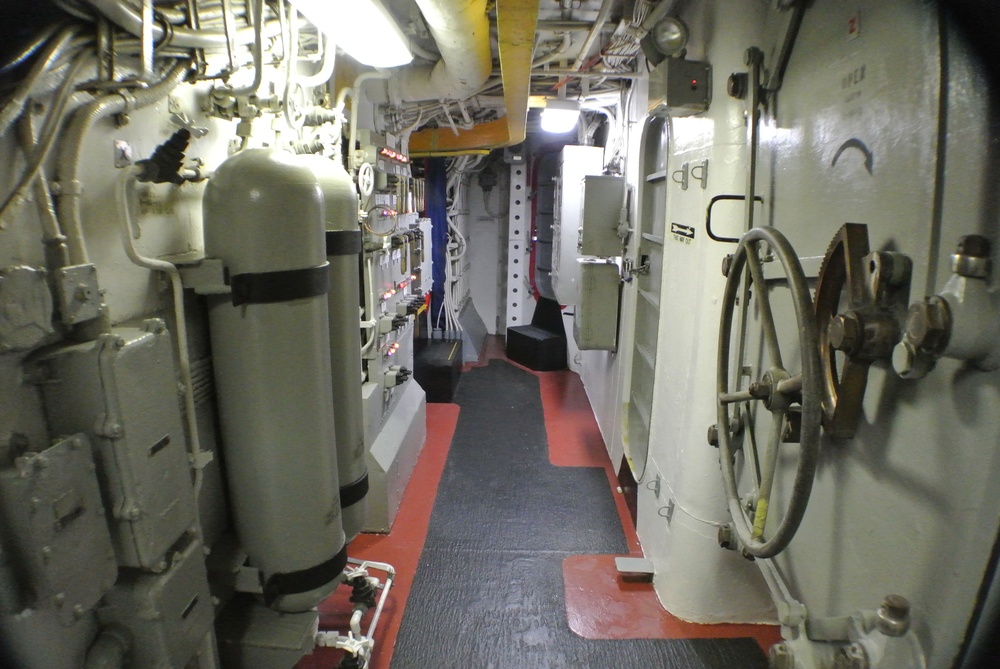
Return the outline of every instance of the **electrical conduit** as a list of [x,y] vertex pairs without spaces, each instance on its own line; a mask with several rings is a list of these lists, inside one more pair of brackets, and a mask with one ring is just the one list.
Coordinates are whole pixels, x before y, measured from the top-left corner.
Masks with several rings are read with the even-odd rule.
[[84,139],[92,127],[100,120],[112,115],[148,106],[164,98],[186,78],[190,64],[187,60],[176,64],[159,83],[144,89],[136,89],[131,92],[101,98],[87,105],[75,113],[65,133],[58,159],[56,174],[61,188],[57,208],[70,251],[71,264],[88,264],[89,259],[84,240],[82,228],[81,202],[82,188],[79,179],[80,156]]
[[143,268],[166,273],[170,280],[172,290],[174,314],[176,322],[176,333],[179,371],[184,390],[185,415],[189,437],[189,455],[195,471],[194,494],[197,502],[202,485],[203,476],[202,467],[202,453],[198,431],[187,334],[182,281],[178,268],[172,263],[143,256],[138,252],[133,239],[133,228],[129,198],[136,179],[138,168],[134,167],[123,171],[116,185],[116,197],[120,210],[121,236],[126,254],[133,263]]

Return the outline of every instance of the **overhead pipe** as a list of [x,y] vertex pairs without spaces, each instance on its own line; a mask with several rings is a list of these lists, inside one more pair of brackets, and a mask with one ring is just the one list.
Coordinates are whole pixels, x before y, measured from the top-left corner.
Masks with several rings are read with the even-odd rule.
[[443,99],[464,100],[474,94],[488,78],[492,67],[487,0],[417,0],[417,4],[422,13],[441,55],[441,60],[432,65],[413,65],[394,71],[389,83],[390,98],[395,103]]
[[[159,45],[166,36],[168,45],[186,48],[209,49],[226,49],[228,40],[226,35],[221,31],[195,30],[179,27],[172,28],[167,36],[162,25],[154,22],[152,26],[152,38]],[[86,0],[93,7],[112,22],[129,33],[138,36],[142,36],[143,22],[139,9],[130,3],[119,0]],[[237,30],[233,36],[235,42],[239,44],[251,44],[256,40],[255,31],[252,27],[245,27]],[[277,35],[280,31],[277,21],[269,21],[262,24],[263,37],[271,37]]]
[[579,70],[587,56],[590,49],[608,20],[611,11],[615,3],[615,0],[603,0],[597,16],[591,29],[587,36],[576,60],[570,69],[574,71]]
[[540,0],[498,0],[496,7],[499,50],[506,114],[503,118],[478,125],[469,130],[431,129],[413,133],[410,139],[409,150],[411,156],[440,156],[480,151],[515,145],[523,141],[526,136],[528,101],[530,90],[532,55]]

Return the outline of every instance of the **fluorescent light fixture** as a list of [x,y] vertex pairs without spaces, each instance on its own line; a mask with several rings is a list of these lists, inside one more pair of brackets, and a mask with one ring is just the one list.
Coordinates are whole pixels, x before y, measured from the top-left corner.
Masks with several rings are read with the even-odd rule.
[[577,124],[580,114],[580,105],[576,100],[558,99],[547,99],[545,107],[541,113],[541,126],[544,131],[557,134],[565,133],[573,129]]
[[335,42],[337,46],[362,64],[377,67],[395,67],[412,62],[407,40],[392,17],[378,0],[291,0],[294,7]]

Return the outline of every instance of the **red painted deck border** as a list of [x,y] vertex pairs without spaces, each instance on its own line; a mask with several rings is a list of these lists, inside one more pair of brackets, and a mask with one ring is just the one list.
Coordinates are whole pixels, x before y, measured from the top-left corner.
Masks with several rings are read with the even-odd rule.
[[[387,599],[376,635],[376,643],[369,669],[388,669],[406,604],[424,544],[437,490],[458,420],[459,408],[456,404],[427,404],[427,438],[404,495],[390,534],[360,534],[350,546],[349,555],[353,558],[390,563],[396,570],[396,579]],[[335,594],[320,606],[320,629],[344,631],[348,629],[352,605],[348,600],[350,589],[342,586]],[[341,653],[332,649],[318,649],[298,662],[295,669],[327,669],[335,667]],[[362,628],[367,629],[370,612],[363,622]],[[382,578],[383,574],[375,571],[374,576]]]

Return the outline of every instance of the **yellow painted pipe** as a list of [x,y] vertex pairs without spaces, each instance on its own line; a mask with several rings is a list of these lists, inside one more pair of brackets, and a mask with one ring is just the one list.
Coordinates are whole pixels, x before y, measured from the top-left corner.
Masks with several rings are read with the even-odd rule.
[[497,14],[498,44],[506,114],[503,118],[478,125],[469,130],[459,130],[457,134],[449,128],[430,129],[416,132],[410,137],[409,150],[411,157],[426,157],[478,153],[517,144],[525,140],[530,82],[531,61],[540,0],[497,0],[496,7]]

